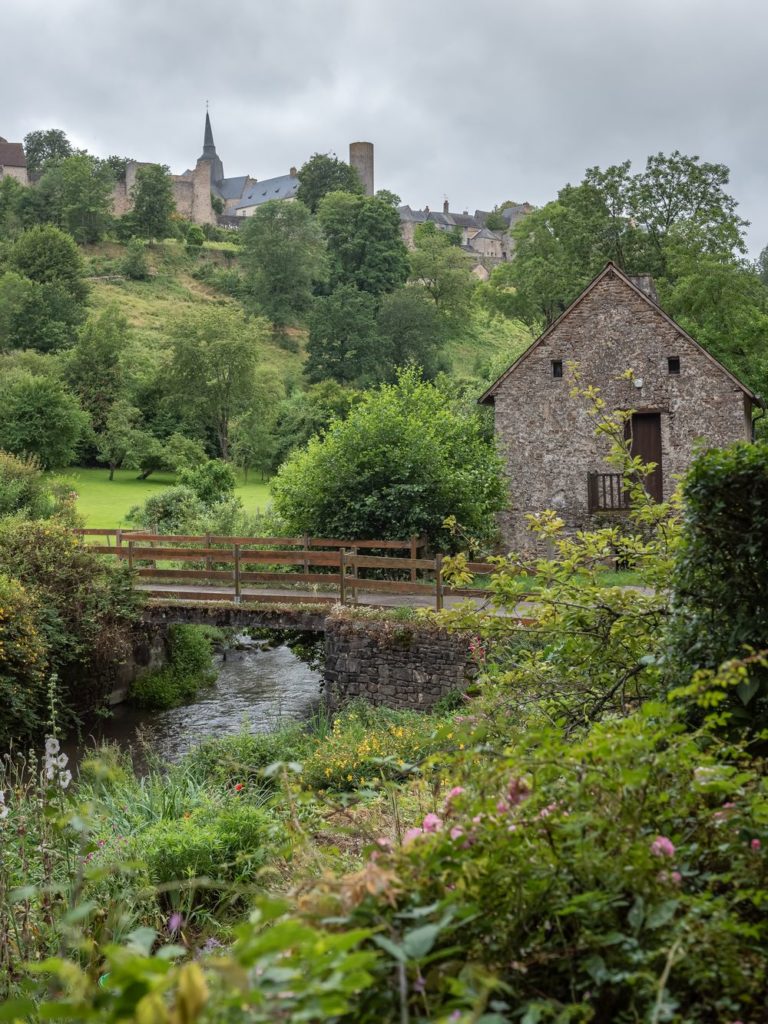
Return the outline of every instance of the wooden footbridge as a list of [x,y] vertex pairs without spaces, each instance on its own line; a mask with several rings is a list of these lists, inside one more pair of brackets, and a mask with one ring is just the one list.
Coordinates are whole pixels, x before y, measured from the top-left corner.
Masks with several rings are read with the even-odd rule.
[[[151,596],[153,603],[213,601],[230,604],[354,604],[395,607],[404,606],[441,608],[471,598],[484,603],[490,590],[480,585],[447,589],[443,577],[443,556],[421,557],[426,545],[424,539],[394,540],[351,540],[304,537],[236,537],[212,535],[165,535],[116,529],[79,529],[77,533],[92,551],[122,560],[136,572],[137,588]],[[468,563],[467,570],[478,577],[489,575],[497,566],[486,562]]]

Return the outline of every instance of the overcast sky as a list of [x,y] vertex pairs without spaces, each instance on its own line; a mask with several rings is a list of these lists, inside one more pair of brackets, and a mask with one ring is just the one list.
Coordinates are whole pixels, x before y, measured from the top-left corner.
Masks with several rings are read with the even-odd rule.
[[488,208],[506,199],[543,204],[565,183],[579,181],[586,167],[631,159],[638,170],[651,152],[678,150],[731,167],[731,189],[751,226],[748,239],[754,256],[768,241],[767,136],[768,4],[760,0],[366,0],[7,0],[0,0],[0,135],[15,142],[35,128],[61,127],[75,143],[102,157],[114,153],[168,164],[176,174],[193,165],[201,150],[205,104],[208,99],[216,144],[227,175],[250,174],[261,179],[284,173],[316,152],[334,151],[346,159],[350,140],[374,142],[376,188],[389,188],[412,206],[438,208],[446,196],[453,210]]

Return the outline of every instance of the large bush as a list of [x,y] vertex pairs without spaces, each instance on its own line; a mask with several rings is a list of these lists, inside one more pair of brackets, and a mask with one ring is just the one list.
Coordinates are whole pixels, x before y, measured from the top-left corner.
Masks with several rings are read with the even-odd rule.
[[16,579],[35,600],[38,609],[37,626],[47,646],[46,670],[58,674],[60,681],[59,695],[65,714],[83,706],[83,691],[89,680],[101,679],[128,652],[131,626],[137,615],[139,599],[132,588],[131,576],[125,567],[108,563],[79,543],[68,526],[55,520],[31,521],[9,519],[0,524],[0,571]]
[[0,518],[12,515],[16,515],[32,519],[48,518],[56,509],[59,498],[49,480],[44,477],[35,458],[20,458],[0,450]]
[[456,413],[449,394],[434,385],[420,381],[414,371],[401,372],[397,385],[384,385],[366,395],[344,421],[334,421],[323,438],[312,438],[306,448],[291,455],[273,482],[274,506],[293,532],[325,537],[398,539],[423,534],[433,545],[447,547],[453,540],[443,524],[446,518],[453,515],[466,533],[482,540],[489,540],[495,532],[494,514],[503,506],[505,493],[501,475],[501,462],[493,446],[482,438],[479,420]]
[[2,711],[0,718],[0,748],[4,748],[15,738],[25,738],[32,734],[45,714],[47,677],[45,671],[48,654],[47,645],[39,624],[41,611],[36,601],[18,581],[0,572],[0,704]]
[[[740,443],[729,448],[708,450],[695,459],[683,485],[684,510],[682,543],[673,579],[674,600],[670,647],[670,673],[675,681],[685,683],[695,669],[714,669],[728,658],[740,658],[747,652],[768,650],[768,459],[768,442]],[[762,729],[768,721],[768,670],[755,663],[736,690],[729,709],[732,721]]]
[[73,461],[79,445],[89,428],[91,418],[81,408],[76,398],[59,382],[51,377],[36,376],[21,369],[6,375],[2,403],[0,407],[0,447],[18,456],[34,456],[44,468],[67,466]]

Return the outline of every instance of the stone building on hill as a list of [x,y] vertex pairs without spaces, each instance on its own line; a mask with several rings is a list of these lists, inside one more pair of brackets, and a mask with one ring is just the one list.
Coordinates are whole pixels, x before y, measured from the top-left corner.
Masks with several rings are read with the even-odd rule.
[[627,427],[632,453],[657,466],[644,482],[647,490],[656,500],[666,500],[673,492],[676,477],[687,469],[697,443],[717,447],[752,438],[752,407],[757,397],[660,308],[650,278],[630,278],[610,262],[552,325],[488,389],[479,401],[494,406],[496,432],[509,474],[510,506],[500,522],[505,545],[518,550],[534,547],[534,538],[526,528],[525,514],[554,509],[570,529],[584,528],[595,516],[611,518],[627,512],[621,477],[604,461],[608,448],[607,440],[597,438],[584,399],[571,396],[572,374],[569,364],[577,364],[583,385],[597,385],[609,410],[633,411]]
[[[251,216],[259,206],[271,200],[291,200],[295,198],[299,185],[296,166],[292,166],[287,174],[261,180],[249,175],[226,177],[222,161],[216,150],[209,115],[206,111],[203,150],[193,169],[186,170],[183,174],[171,176],[176,209],[180,216],[197,224],[223,224],[234,227],[241,223],[240,218]],[[373,147],[371,143],[358,142],[350,144],[350,163],[357,167],[367,193],[373,195]],[[119,183],[113,193],[113,212],[117,217],[129,212],[132,206],[131,192],[136,179],[136,172],[142,163],[132,161],[127,164],[125,180]]]
[[7,177],[13,178],[25,185],[29,184],[25,151],[22,143],[11,143],[0,136],[0,179]]
[[399,207],[402,238],[409,249],[414,248],[415,231],[418,224],[433,222],[439,231],[450,233],[456,232],[460,234],[460,247],[475,261],[478,276],[487,279],[493,266],[510,259],[513,251],[513,241],[509,233],[512,227],[534,209],[529,203],[518,204],[506,208],[500,213],[507,225],[504,230],[492,230],[485,225],[492,211],[476,210],[473,216],[466,211],[460,213],[450,212],[448,200],[444,201],[442,212],[433,212],[427,206],[422,210],[414,210],[408,205]]

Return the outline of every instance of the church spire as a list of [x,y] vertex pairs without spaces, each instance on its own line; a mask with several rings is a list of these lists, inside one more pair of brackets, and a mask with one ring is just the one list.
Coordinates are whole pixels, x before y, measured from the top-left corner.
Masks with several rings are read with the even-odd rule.
[[203,153],[203,157],[213,158],[217,155],[214,142],[209,114],[207,108],[206,110]]
[[207,100],[206,102],[206,110],[203,151],[201,156],[198,160],[198,164],[202,161],[206,161],[210,162],[211,168],[211,182],[214,184],[224,179],[224,172],[222,163],[216,151],[213,136],[210,118],[207,107]]

